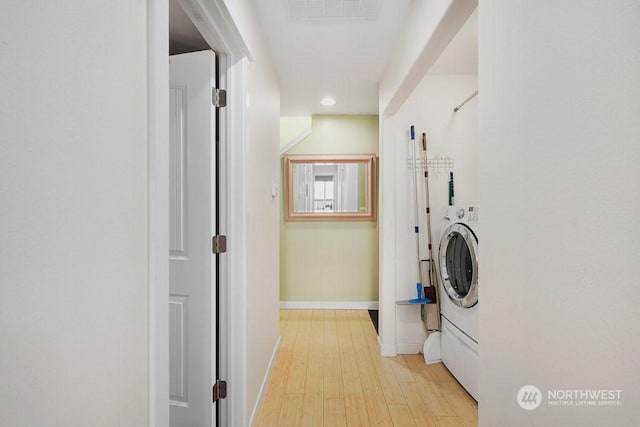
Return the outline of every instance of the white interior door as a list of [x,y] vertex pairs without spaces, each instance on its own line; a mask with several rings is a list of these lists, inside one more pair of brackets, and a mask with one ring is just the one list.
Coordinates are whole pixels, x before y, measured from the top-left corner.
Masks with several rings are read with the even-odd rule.
[[211,91],[215,84],[215,55],[209,51],[170,56],[170,296],[169,301],[170,377],[170,421],[172,427],[195,427],[212,426],[215,422],[215,405],[212,401],[212,388],[216,378],[215,258],[212,254],[211,240],[215,227],[215,108],[212,104]]

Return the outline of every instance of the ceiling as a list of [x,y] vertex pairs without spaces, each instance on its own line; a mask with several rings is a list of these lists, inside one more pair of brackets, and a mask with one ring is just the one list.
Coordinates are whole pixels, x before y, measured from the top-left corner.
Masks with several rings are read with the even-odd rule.
[[478,74],[478,13],[476,9],[442,53],[438,59],[429,70],[429,74]]
[[[378,114],[378,84],[410,9],[412,0],[252,0],[262,26],[280,80],[282,116],[304,116],[314,114]],[[430,70],[429,74],[477,74],[477,14],[476,10]],[[170,0],[170,53],[175,54],[208,49],[208,45],[183,11],[177,0]],[[332,96],[337,101],[333,107],[319,105],[324,96]]]
[[178,54],[210,49],[208,45],[190,19],[185,13],[177,0],[169,0],[169,48],[170,54]]
[[[391,1],[373,0],[366,1],[350,0],[253,0],[279,76],[281,91],[281,112],[283,116],[318,114],[378,114],[378,84],[390,54],[409,11],[411,0],[395,0]],[[326,96],[332,96],[337,101],[334,107],[323,107],[319,101]],[[303,9],[306,5],[308,19],[295,17],[304,16]]]

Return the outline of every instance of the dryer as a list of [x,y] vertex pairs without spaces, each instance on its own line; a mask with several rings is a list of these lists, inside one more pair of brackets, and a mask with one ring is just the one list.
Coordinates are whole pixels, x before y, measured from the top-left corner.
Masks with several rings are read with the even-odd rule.
[[473,397],[478,400],[479,351],[478,332],[478,290],[478,206],[452,206],[447,208],[444,219],[438,252],[437,267],[440,296],[441,324],[441,354],[443,363]]

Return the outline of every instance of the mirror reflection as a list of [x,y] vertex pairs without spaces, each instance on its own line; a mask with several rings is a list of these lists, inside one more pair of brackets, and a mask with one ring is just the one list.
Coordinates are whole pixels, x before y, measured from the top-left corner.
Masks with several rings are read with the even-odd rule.
[[286,211],[288,220],[374,220],[373,185],[375,155],[351,155],[349,156],[285,156],[287,201]]
[[331,212],[347,212],[354,213],[367,211],[367,165],[363,163],[300,163],[293,166],[294,182],[293,186],[296,190],[294,201],[294,212],[314,212],[318,213]]

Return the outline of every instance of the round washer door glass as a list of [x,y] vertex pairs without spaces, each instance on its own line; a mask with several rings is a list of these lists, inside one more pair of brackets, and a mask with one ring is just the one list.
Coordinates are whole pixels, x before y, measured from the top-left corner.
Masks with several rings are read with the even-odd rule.
[[473,232],[466,225],[459,223],[454,223],[447,228],[441,239],[439,251],[439,269],[441,282],[451,301],[461,307],[471,307],[478,303],[478,250],[477,239]]

